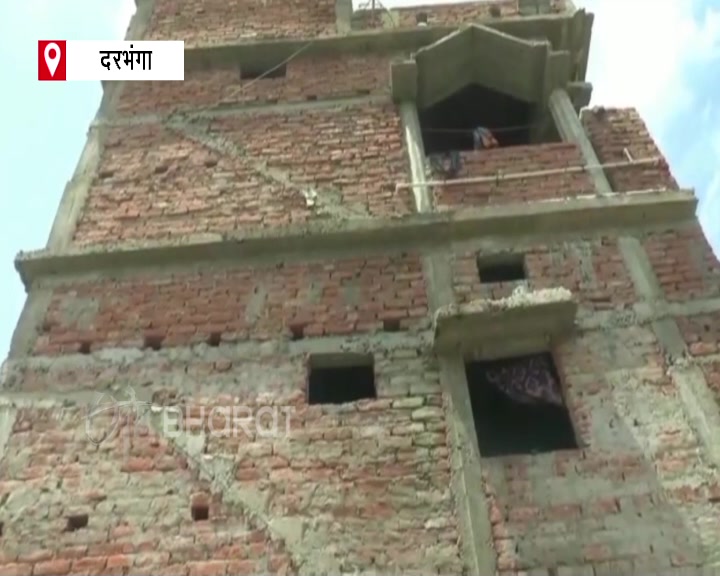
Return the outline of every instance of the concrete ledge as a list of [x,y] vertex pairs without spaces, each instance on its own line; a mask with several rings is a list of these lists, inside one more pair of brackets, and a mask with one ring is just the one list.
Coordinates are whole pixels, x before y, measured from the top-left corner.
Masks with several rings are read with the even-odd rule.
[[178,241],[164,241],[56,250],[47,249],[20,253],[14,263],[26,288],[43,278],[106,271],[116,273],[123,269],[179,265],[185,266],[226,260],[238,263],[256,260],[310,259],[314,256],[335,257],[358,254],[418,251],[446,247],[453,242],[484,238],[542,237],[566,234],[586,234],[606,230],[636,229],[643,226],[672,225],[695,218],[696,198],[691,190],[613,194],[605,197],[591,196],[526,204],[510,204],[467,209],[451,212],[416,214],[396,219],[369,219],[322,221],[276,229],[257,229],[239,233],[190,236]]
[[485,360],[541,352],[573,332],[577,307],[569,290],[561,288],[530,292],[518,291],[511,296],[500,300],[477,300],[465,305],[449,305],[438,309],[434,319],[434,346],[437,353],[457,352],[479,360]]
[[[301,49],[304,55],[333,55],[343,53],[381,52],[412,52],[436,41],[456,30],[457,26],[430,26],[416,28],[357,31],[348,34],[313,39],[310,43],[305,39],[271,39],[212,46],[187,47],[185,51],[185,70],[190,71],[220,67],[237,66],[249,61],[259,66],[265,64],[271,66],[280,62]],[[562,34],[567,22],[574,18],[573,14],[564,13],[521,17],[511,17],[498,20],[490,18],[474,22],[517,37],[527,39],[548,38],[555,49],[563,49],[562,44],[567,35]],[[585,16],[584,10],[577,13]]]

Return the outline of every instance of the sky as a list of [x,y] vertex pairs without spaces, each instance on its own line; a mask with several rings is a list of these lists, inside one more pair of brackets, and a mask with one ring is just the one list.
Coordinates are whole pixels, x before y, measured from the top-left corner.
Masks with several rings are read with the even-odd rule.
[[[2,130],[0,134],[0,288],[4,304],[0,309],[0,360],[6,356],[14,329],[25,300],[25,292],[12,262],[19,251],[44,248],[66,182],[70,179],[85,143],[87,130],[97,110],[101,96],[100,83],[38,83],[36,61],[38,39],[122,40],[134,8],[134,0],[23,0],[19,2],[0,2],[0,76],[3,80],[4,104],[0,110]],[[592,105],[638,107],[682,187],[695,187],[700,201],[699,219],[716,252],[720,255],[720,0],[575,0],[576,7],[584,7],[595,14],[588,79],[594,86]],[[384,0],[386,7],[427,4],[416,0]]]

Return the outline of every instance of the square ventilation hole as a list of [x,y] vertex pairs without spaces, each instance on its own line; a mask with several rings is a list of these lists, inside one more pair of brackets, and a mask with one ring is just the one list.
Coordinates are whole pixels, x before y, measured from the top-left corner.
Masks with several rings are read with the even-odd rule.
[[87,527],[88,523],[88,514],[79,514],[77,515],[72,515],[67,517],[67,521],[65,529],[66,532],[73,532]]
[[480,452],[483,457],[501,456],[517,454],[533,454],[579,448],[570,415],[565,405],[558,375],[551,353],[534,355],[479,362],[466,362],[466,372],[473,416]]
[[286,77],[286,64],[263,67],[248,64],[245,66],[240,66],[240,80],[246,80],[271,79],[283,78]]
[[480,280],[483,284],[489,283],[512,282],[526,280],[527,278],[524,255],[519,254],[500,257],[488,258],[478,256],[476,261],[477,265],[477,269]]
[[357,354],[331,354],[325,355],[312,356],[310,360],[310,369],[308,387],[308,404],[341,404],[353,402],[359,400],[376,398],[373,357],[369,355]]
[[209,506],[204,503],[196,503],[191,506],[191,514],[193,521],[205,521],[209,519]]

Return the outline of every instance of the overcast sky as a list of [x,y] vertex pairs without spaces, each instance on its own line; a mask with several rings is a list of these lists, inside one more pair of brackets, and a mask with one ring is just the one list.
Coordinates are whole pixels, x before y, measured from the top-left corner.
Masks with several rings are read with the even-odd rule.
[[[134,7],[133,0],[8,0],[0,3],[0,75],[3,79],[2,131],[0,137],[0,283],[4,302],[0,310],[0,359],[4,358],[26,295],[12,262],[18,251],[44,247],[62,192],[76,165],[85,142],[87,129],[97,110],[101,94],[100,83],[37,83],[37,40],[45,38],[87,40],[122,39]],[[594,85],[593,103],[608,106],[637,106],[644,117],[682,186],[695,187],[701,200],[700,220],[716,251],[720,253],[720,0],[575,0],[575,4],[596,13],[588,78]],[[385,0],[387,6],[421,4],[405,0]]]

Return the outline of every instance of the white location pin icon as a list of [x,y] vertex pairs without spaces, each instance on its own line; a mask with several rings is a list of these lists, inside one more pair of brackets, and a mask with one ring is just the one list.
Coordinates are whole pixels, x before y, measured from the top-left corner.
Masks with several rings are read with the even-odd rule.
[[56,71],[60,61],[61,57],[61,51],[58,45],[54,42],[46,45],[44,52],[44,56],[50,73],[53,78]]

